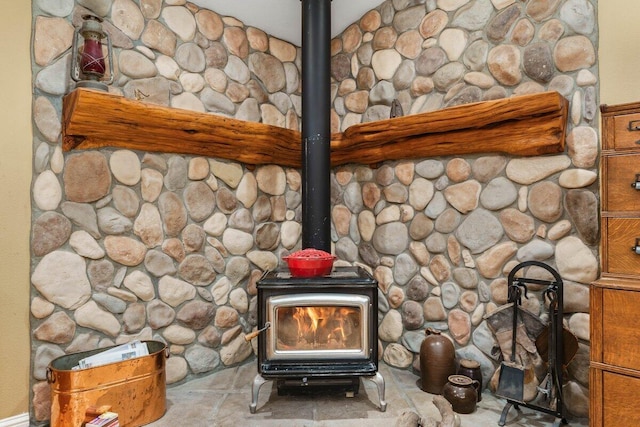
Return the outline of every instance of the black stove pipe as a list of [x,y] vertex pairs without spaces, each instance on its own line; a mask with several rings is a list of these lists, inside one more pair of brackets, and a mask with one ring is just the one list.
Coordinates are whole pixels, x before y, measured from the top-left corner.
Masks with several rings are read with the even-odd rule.
[[316,248],[327,252],[331,252],[330,209],[330,142],[331,138],[330,115],[331,102],[330,97],[331,0],[302,0],[302,8],[302,151],[302,248]]

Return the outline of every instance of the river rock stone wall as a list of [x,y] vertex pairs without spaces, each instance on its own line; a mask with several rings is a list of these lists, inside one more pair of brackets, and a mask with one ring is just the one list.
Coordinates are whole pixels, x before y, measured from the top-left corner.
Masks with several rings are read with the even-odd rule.
[[[115,80],[109,91],[143,101],[298,129],[300,124],[300,49],[235,19],[204,10],[182,0],[34,0],[33,9],[34,130],[32,236],[32,419],[39,422],[49,418],[49,389],[45,366],[55,357],[139,338],[166,341],[172,355],[167,361],[167,381],[172,384],[250,360],[254,350],[242,337],[256,326],[256,281],[264,271],[278,266],[282,256],[300,248],[300,171],[274,165],[254,166],[218,159],[106,149],[63,153],[61,147],[61,97],[74,87],[69,77],[73,32],[86,12],[101,16],[114,45]],[[455,342],[458,356],[479,360],[487,381],[498,367],[497,344],[483,317],[507,301],[507,273],[522,260],[540,260],[556,268],[565,280],[565,324],[581,341],[577,357],[568,367],[570,378],[565,388],[570,413],[588,415],[589,283],[598,276],[597,121],[596,0],[386,0],[332,40],[332,129],[339,132],[358,122],[389,118],[392,100],[399,100],[406,115],[454,105],[549,90],[559,92],[571,102],[566,153],[536,158],[519,158],[493,154],[387,162],[377,167],[350,164],[332,171],[332,239],[339,264],[364,265],[379,282],[379,347],[383,360],[394,367],[413,368],[427,326],[441,330]],[[544,311],[540,289],[534,289],[523,305],[537,315]],[[549,278],[532,267],[526,276]]]

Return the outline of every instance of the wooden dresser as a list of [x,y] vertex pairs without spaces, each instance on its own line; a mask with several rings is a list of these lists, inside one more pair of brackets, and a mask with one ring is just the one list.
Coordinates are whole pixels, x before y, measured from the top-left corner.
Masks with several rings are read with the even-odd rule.
[[640,426],[640,412],[638,408],[640,401],[640,102],[613,106],[601,105],[602,121],[602,147],[600,168],[601,220],[601,277],[592,284],[590,296],[591,346],[590,381],[590,425],[594,427],[611,426]]

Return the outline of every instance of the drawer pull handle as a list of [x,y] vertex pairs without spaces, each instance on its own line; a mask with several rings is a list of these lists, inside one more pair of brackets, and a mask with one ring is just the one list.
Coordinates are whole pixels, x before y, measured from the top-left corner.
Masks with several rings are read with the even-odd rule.
[[640,238],[636,238],[635,246],[634,246],[630,249],[637,254],[639,254],[640,256]]
[[631,120],[633,121],[629,121],[628,128],[629,131],[640,131],[640,120]]
[[631,187],[635,189],[636,190],[640,190],[640,174],[636,174],[635,177],[635,181],[631,183]]

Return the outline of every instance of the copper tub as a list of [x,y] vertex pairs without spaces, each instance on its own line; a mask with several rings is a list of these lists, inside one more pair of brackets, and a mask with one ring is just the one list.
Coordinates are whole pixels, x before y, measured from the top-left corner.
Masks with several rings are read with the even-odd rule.
[[158,341],[143,341],[148,345],[149,355],[96,367],[79,370],[72,370],[79,360],[105,350],[106,348],[62,356],[51,361],[47,370],[47,377],[51,391],[51,427],[81,427],[89,413],[100,407],[110,407],[110,411],[118,413],[121,427],[134,427],[144,425],[156,420],[163,416],[166,410],[166,383],[165,360],[168,356],[166,345]]

